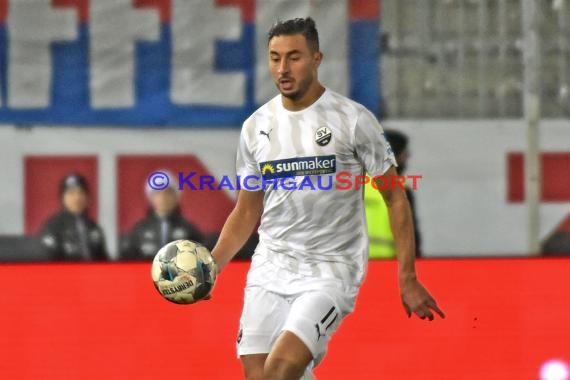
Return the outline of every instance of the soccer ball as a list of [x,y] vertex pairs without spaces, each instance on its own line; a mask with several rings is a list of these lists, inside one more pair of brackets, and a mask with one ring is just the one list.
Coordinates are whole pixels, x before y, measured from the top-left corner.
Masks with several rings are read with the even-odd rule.
[[151,273],[154,284],[159,293],[167,300],[179,304],[191,304],[205,298],[211,291],[214,285],[217,273],[217,267],[208,249],[199,243],[188,240],[178,240],[169,243],[160,249],[153,260]]

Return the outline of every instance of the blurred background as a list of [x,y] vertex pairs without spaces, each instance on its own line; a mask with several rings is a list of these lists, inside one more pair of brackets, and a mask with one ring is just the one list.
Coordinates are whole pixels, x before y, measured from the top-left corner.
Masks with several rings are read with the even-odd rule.
[[[275,20],[311,13],[317,20],[325,59],[320,75],[323,84],[368,106],[381,120],[384,127],[406,133],[410,155],[406,174],[422,176],[414,195],[424,257],[539,255],[550,237],[549,253],[570,253],[570,192],[569,7],[566,0],[539,1],[524,8],[522,0],[472,1],[276,1],[136,1],[34,1],[4,1],[0,7],[0,138],[4,189],[0,194],[0,246],[5,249],[2,260],[40,260],[46,257],[17,236],[39,234],[48,218],[60,209],[60,181],[73,171],[85,176],[90,191],[89,214],[104,232],[109,259],[120,259],[121,241],[145,215],[150,206],[144,191],[149,174],[162,169],[186,176],[191,172],[214,175],[218,184],[222,175],[235,176],[234,160],[240,125],[253,110],[276,94],[265,63],[265,33]],[[219,191],[182,191],[181,206],[182,215],[214,242],[237,193],[227,187]],[[542,167],[536,183],[526,182],[527,153],[531,161]],[[524,101],[534,95],[540,102],[525,113]],[[526,185],[541,188],[533,204]],[[536,143],[536,152],[529,151],[529,139]]]
[[[165,317],[171,327],[152,337],[153,345],[166,343],[173,324],[183,323],[184,315],[152,294],[148,262],[165,241],[190,237],[212,247],[238,193],[227,187],[220,190],[176,190],[177,185],[190,174],[214,176],[216,188],[223,176],[235,177],[235,155],[241,124],[256,108],[277,94],[266,65],[266,32],[276,20],[310,15],[316,19],[325,58],[319,74],[322,84],[365,105],[378,116],[384,128],[407,136],[406,175],[422,175],[412,193],[421,246],[420,273],[424,270],[450,317],[435,328],[396,329],[404,338],[381,342],[390,329],[366,324],[386,317],[382,307],[389,309],[387,320],[405,324],[396,296],[377,303],[373,289],[393,289],[394,260],[372,261],[360,308],[362,323],[349,325],[360,333],[341,335],[321,371],[322,378],[352,378],[343,357],[359,362],[358,378],[479,379],[568,379],[570,334],[563,322],[570,319],[568,270],[570,245],[570,1],[559,0],[0,0],[0,262],[1,282],[11,294],[2,300],[8,310],[20,310],[23,301],[37,296],[45,310],[32,303],[26,313],[7,313],[1,324],[29,329],[25,336],[6,330],[21,367],[30,359],[36,365],[21,373],[13,366],[0,367],[14,378],[152,377],[154,354],[132,336],[143,332],[145,324],[131,325],[132,318],[143,318],[150,327]],[[236,330],[247,261],[227,270],[236,287],[226,286],[219,302],[193,308],[195,322],[227,323]],[[212,349],[223,348],[225,362],[215,369],[191,362],[205,378],[240,378],[239,363],[233,358],[233,329],[214,338],[195,331],[196,339]],[[159,196],[148,188],[148,176],[156,172],[167,173],[172,181],[169,196]],[[93,331],[98,322],[108,320],[112,309],[126,329],[115,328],[104,344]],[[117,359],[123,365],[99,367],[101,371],[85,376],[80,366],[91,366],[94,353]],[[12,285],[30,274],[52,284],[39,297],[34,284]],[[439,348],[432,355],[413,348],[415,340],[428,339]],[[408,349],[419,362],[418,373],[397,354]],[[72,306],[66,298],[69,282],[78,283],[72,293],[86,304]],[[45,335],[48,325],[67,330],[64,340]],[[71,346],[78,347],[76,365],[61,362]],[[384,364],[378,367],[362,359],[377,351]],[[107,261],[103,264],[57,265],[56,261]],[[60,349],[43,361],[36,358],[53,344]],[[247,259],[256,243],[254,235],[239,257]],[[527,300],[541,300],[541,309],[528,309]],[[173,374],[189,373],[162,360]],[[447,342],[464,348],[463,354],[450,350]],[[43,345],[36,346],[35,334],[44,334]],[[350,352],[339,347],[361,347]],[[39,317],[47,311],[49,323]],[[494,318],[505,313],[511,318]]]

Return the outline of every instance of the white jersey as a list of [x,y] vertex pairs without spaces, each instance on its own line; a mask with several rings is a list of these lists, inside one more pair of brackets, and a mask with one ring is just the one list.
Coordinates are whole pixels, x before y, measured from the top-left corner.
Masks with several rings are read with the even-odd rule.
[[358,103],[327,89],[319,99],[307,108],[296,112],[289,111],[283,106],[280,94],[261,107],[246,120],[242,128],[237,158],[237,172],[243,184],[242,190],[257,190],[265,185],[264,207],[259,230],[260,244],[254,256],[254,262],[268,261],[290,272],[314,278],[334,278],[351,287],[359,286],[365,275],[368,257],[368,241],[363,202],[363,185],[358,190],[354,184],[355,177],[367,173],[373,176],[384,174],[390,167],[396,165],[393,153],[383,134],[382,128],[372,113]]

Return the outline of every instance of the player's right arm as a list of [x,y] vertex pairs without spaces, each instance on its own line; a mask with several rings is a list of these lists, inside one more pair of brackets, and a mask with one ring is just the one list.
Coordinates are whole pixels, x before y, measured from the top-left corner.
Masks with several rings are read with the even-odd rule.
[[212,251],[212,254],[220,272],[243,246],[247,240],[251,235],[259,220],[263,210],[264,191],[254,191],[240,190],[237,202],[233,210],[230,214],[223,227],[218,241]]

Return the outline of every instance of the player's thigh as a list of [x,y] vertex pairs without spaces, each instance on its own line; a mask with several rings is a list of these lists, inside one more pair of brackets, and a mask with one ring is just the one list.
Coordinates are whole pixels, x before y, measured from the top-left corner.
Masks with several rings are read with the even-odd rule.
[[280,335],[273,346],[265,364],[265,379],[300,379],[307,370],[310,370],[309,365],[314,357],[306,345],[295,333],[285,330]]
[[332,335],[337,329],[342,319],[345,315],[338,305],[334,291],[322,290],[324,291],[312,291],[304,294],[296,298],[293,302],[286,321],[283,328],[284,331],[289,331],[296,335],[304,344],[312,356],[314,365],[317,365],[323,358],[327,348],[328,343]]
[[245,380],[264,380],[264,367],[268,354],[251,354],[249,355],[244,355],[240,356],[244,373]]
[[268,354],[273,344],[281,331],[287,317],[289,311],[290,305],[285,298],[277,294],[256,286],[246,287],[244,301],[244,305],[240,321],[240,330],[238,334],[237,347],[239,357],[258,354]]

